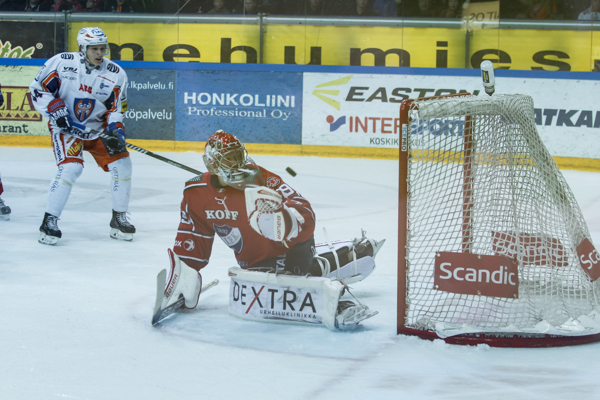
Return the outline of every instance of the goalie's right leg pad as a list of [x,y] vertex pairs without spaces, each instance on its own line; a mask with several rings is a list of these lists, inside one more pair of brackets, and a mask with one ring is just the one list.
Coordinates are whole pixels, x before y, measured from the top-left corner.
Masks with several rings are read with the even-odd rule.
[[185,308],[192,309],[197,306],[201,292],[202,284],[202,277],[200,273],[187,265],[179,259],[178,255],[174,253],[171,249],[168,249],[171,267],[164,293],[164,297],[161,303],[161,308],[165,308],[173,304],[182,296],[185,300]]

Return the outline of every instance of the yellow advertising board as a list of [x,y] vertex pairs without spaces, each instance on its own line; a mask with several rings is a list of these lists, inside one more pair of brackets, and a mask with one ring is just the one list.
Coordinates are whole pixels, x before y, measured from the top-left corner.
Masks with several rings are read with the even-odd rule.
[[[107,57],[116,60],[201,62],[212,63],[226,62],[239,63],[257,63],[260,42],[258,25],[210,24],[179,24],[133,23],[126,24],[116,23],[103,23],[98,25],[103,29],[111,45],[111,54]],[[76,35],[72,35],[69,40],[69,51],[77,51]],[[89,23],[72,23],[72,32],[78,32],[82,27],[89,26]]]
[[[262,62],[268,64],[291,64],[385,66],[392,67],[465,68],[467,61],[470,68],[477,68],[483,59],[490,59],[500,68],[526,70],[571,71],[591,71],[596,59],[600,60],[600,41],[592,31],[570,31],[495,29],[465,29],[344,26],[268,25],[263,27],[262,50],[259,26],[254,24],[202,24],[180,23],[170,24],[148,23],[103,23],[99,25],[108,35],[112,53],[109,57],[116,60],[197,62],[224,63],[253,63]],[[69,50],[75,51],[77,46],[74,34],[69,41]],[[90,23],[72,23],[74,33]],[[468,60],[464,55],[468,51]]]
[[29,91],[29,86],[34,79],[40,68],[36,66],[16,66],[0,65],[0,76],[2,76],[2,92],[5,100],[4,104],[0,107],[0,142],[4,145],[19,145],[25,136],[45,137],[39,139],[39,143],[50,144],[47,120],[43,119],[41,114],[35,110],[33,103],[32,97]]

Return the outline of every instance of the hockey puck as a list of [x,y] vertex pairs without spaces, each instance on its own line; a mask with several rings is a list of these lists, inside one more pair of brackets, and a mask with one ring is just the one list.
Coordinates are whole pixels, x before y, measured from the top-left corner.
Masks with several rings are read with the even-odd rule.
[[295,177],[297,175],[295,171],[292,168],[288,167],[287,166],[286,171],[293,177]]

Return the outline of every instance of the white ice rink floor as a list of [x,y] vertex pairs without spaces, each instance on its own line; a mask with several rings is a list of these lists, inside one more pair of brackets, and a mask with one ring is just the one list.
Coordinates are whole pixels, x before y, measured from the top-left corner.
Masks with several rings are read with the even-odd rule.
[[[238,319],[227,313],[228,283],[227,269],[236,263],[230,250],[217,238],[210,264],[202,272],[205,283],[219,278],[221,284],[202,295],[198,308],[168,319],[158,328],[150,326],[157,272],[168,267],[167,248],[173,245],[184,183],[192,174],[133,151],[134,174],[130,213],[138,232],[132,242],[115,241],[108,236],[111,207],[108,176],[89,157],[59,223],[64,236],[55,247],[38,244],[38,229],[44,214],[47,190],[56,170],[51,149],[0,147],[0,172],[6,192],[1,196],[12,209],[11,221],[0,221],[0,399],[20,400],[73,399],[117,400],[254,399],[406,399],[507,400],[536,399],[600,399],[600,343],[574,347],[543,349],[501,349],[485,346],[461,347],[396,335],[397,201],[397,161],[303,157],[255,156],[256,162],[277,173],[312,202],[317,216],[316,242],[325,241],[324,227],[330,239],[355,238],[363,227],[372,238],[388,240],[377,257],[377,269],[368,279],[353,285],[355,296],[380,314],[364,322],[362,328],[352,332],[335,332],[319,327],[259,323]],[[600,243],[600,173],[563,171],[581,207],[595,243]],[[160,153],[179,162],[203,171],[200,153]],[[284,171],[288,165],[299,173],[294,179]]]

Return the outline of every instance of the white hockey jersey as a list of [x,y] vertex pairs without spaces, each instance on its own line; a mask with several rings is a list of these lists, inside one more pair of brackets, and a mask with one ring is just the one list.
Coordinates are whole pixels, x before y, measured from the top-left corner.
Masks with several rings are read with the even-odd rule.
[[[60,130],[49,117],[48,108],[49,103],[56,98],[63,99],[73,121],[92,129],[103,132],[109,123],[123,123],[124,113],[127,109],[127,90],[128,82],[126,73],[123,69],[108,59],[104,58],[99,68],[87,69],[82,55],[76,51],[68,53],[60,53],[49,59],[44,65],[29,88],[37,111],[50,120],[49,127],[54,133]],[[97,138],[97,136],[74,128],[70,134],[88,140]]]

